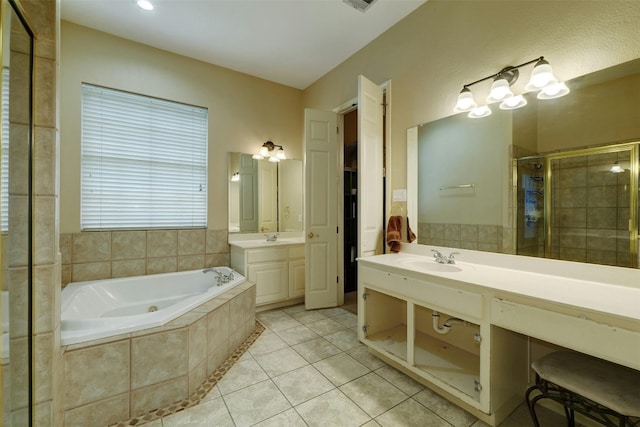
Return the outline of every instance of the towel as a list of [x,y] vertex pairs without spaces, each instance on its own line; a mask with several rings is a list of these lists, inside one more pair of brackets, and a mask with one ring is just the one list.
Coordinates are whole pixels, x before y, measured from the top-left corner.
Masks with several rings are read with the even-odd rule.
[[414,232],[412,230],[409,223],[409,219],[408,216],[406,220],[407,232],[407,239],[409,243],[413,242],[416,238],[416,236]]
[[401,238],[402,216],[395,215],[389,217],[387,228],[386,237],[387,242],[392,252],[399,252],[401,245]]

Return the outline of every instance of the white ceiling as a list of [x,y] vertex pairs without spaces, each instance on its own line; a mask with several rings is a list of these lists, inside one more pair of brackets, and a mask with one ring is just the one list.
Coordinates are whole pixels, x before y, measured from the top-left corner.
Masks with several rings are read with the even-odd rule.
[[136,0],[61,0],[62,19],[148,45],[296,88],[303,89],[331,70],[414,10],[427,0],[378,0],[364,13],[339,0],[151,0],[155,7],[153,11],[145,11],[136,6]]

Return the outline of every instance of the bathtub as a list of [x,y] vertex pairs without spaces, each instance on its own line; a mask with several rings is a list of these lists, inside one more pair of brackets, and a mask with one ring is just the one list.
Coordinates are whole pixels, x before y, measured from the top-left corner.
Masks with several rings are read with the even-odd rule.
[[245,277],[227,267],[215,267],[220,273],[234,276],[231,281],[224,283],[215,272],[206,272],[199,270],[84,282],[71,283],[63,289],[61,297],[61,345],[68,345],[160,326],[238,285],[246,281]]

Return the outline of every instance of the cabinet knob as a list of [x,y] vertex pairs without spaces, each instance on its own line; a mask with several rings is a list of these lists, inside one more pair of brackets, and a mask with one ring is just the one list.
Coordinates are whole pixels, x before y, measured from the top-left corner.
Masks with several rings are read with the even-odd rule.
[[317,234],[312,233],[314,232],[309,232],[307,235],[307,237],[311,239],[311,238],[318,237],[320,236]]

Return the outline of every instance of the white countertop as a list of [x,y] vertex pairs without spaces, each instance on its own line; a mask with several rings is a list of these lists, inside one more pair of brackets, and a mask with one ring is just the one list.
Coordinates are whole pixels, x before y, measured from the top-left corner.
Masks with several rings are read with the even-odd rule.
[[[432,257],[425,254],[409,253],[403,252],[359,258],[359,263],[385,268],[397,273],[410,272],[444,278],[482,287],[613,315],[640,321],[640,270],[627,268],[590,265],[553,260],[544,260],[536,259],[534,263],[544,271],[558,272],[564,268],[563,274],[559,275],[532,271],[518,267],[527,257],[496,254],[490,254],[490,263],[472,262],[475,251],[454,250],[462,252],[458,257],[466,260],[457,260],[455,265],[460,271],[437,271],[438,265]],[[585,273],[578,273],[577,269],[598,272],[590,275],[594,280],[584,277]],[[448,248],[439,248],[446,255],[454,249]],[[495,266],[503,259],[505,267]],[[576,269],[575,277],[570,277],[572,269]],[[436,264],[433,271],[430,263]],[[611,280],[602,280],[608,276]],[[483,253],[482,257],[489,256]]]
[[238,240],[230,241],[229,244],[243,249],[261,248],[265,248],[278,247],[288,245],[299,245],[305,243],[304,237],[287,237],[279,238],[275,241],[266,241],[266,237],[262,237],[264,238],[258,239]]

